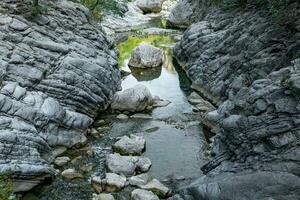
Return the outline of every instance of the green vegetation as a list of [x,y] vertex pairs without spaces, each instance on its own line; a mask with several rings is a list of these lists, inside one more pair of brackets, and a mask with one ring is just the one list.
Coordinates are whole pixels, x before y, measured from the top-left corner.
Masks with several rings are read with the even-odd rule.
[[122,15],[122,13],[118,7],[117,1],[115,0],[71,0],[78,3],[80,3],[90,9],[92,19],[93,19],[96,21],[100,21],[101,19],[101,13],[104,12],[110,12],[116,14]]
[[123,63],[125,59],[129,59],[131,55],[132,50],[136,47],[138,43],[143,42],[147,42],[155,46],[158,46],[162,44],[170,44],[175,43],[171,40],[173,39],[169,36],[155,35],[148,35],[146,36],[139,37],[137,36],[129,36],[127,40],[118,44],[119,54],[120,52],[119,61],[119,66],[123,66]]
[[0,174],[0,200],[18,200],[19,198],[19,197],[13,194],[13,183],[9,174],[10,173],[4,173]]

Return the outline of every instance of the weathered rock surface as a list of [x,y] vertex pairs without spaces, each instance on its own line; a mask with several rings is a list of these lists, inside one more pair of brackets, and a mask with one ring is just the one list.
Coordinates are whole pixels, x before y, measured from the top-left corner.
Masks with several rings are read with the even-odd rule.
[[108,40],[99,27],[89,24],[87,16],[89,10],[81,5],[66,1],[52,0],[54,1],[40,1],[41,5],[46,3],[49,8],[47,14],[34,17],[29,20],[23,16],[13,14],[18,12],[19,7],[15,1],[0,1],[0,11],[0,99],[0,172],[9,171],[14,175],[16,190],[27,190],[41,181],[44,177],[53,175],[54,171],[49,164],[54,158],[51,153],[52,147],[59,146],[69,147],[87,142],[84,134],[99,110],[106,108],[109,101],[120,84],[120,77],[117,65],[117,52],[113,44]]
[[136,175],[138,176],[133,176],[129,178],[129,184],[133,186],[137,186],[139,187],[145,185],[149,182],[151,178],[149,174],[145,173],[144,174]]
[[115,154],[111,154],[107,155],[106,161],[106,165],[109,171],[113,173],[120,174],[127,176],[130,176],[135,175],[136,172],[142,172],[142,173],[146,172],[150,169],[151,165],[151,163],[150,159],[146,157],[134,156],[121,156],[120,154],[114,153]]
[[156,179],[151,180],[149,183],[145,184],[147,185],[140,186],[140,188],[151,191],[160,197],[164,198],[169,196],[171,192],[169,188],[168,188]]
[[162,1],[160,0],[137,0],[136,3],[137,7],[141,9],[144,13],[152,13],[150,12],[156,13],[160,12],[162,9]]
[[[207,8],[206,16],[188,28],[183,37],[182,41],[175,46],[175,55],[178,60],[193,82],[193,87],[201,94],[217,105],[219,109],[207,113],[207,119],[215,125],[214,129],[215,134],[212,151],[213,156],[210,162],[203,166],[202,170],[206,175],[201,178],[182,192],[184,198],[197,199],[261,199],[265,198],[280,199],[297,199],[300,194],[300,177],[299,119],[300,113],[299,107],[300,53],[300,34],[293,29],[300,26],[300,22],[298,18],[291,21],[292,27],[277,24],[262,10],[237,10],[225,11],[215,8]],[[292,1],[288,13],[299,15],[299,2]],[[199,9],[202,2],[199,0]],[[293,20],[292,17],[285,20]]]
[[125,187],[126,179],[126,177],[118,175],[119,174],[110,173],[106,173],[106,177],[103,181],[105,191],[111,192],[115,192],[119,191]]
[[145,148],[146,142],[144,138],[142,136],[130,135],[130,137],[126,136],[124,136],[114,144],[113,143],[112,147],[115,152],[122,154],[120,155],[141,155],[143,151]]
[[66,164],[70,161],[70,158],[66,156],[62,156],[64,157],[57,157],[54,162],[54,164],[60,167]]
[[145,190],[140,189],[136,189],[132,191],[131,195],[131,199],[134,200],[159,200],[159,199],[153,192]]
[[123,111],[136,112],[146,110],[149,105],[150,107],[153,103],[152,95],[151,95],[150,91],[146,86],[142,85],[137,85],[133,87],[120,92],[117,92],[114,96],[111,105],[111,109],[115,111]]
[[195,8],[197,5],[197,1],[191,0],[179,0],[175,7],[171,12],[167,19],[167,26],[171,27],[182,28],[186,28],[190,25],[191,25],[195,16],[194,11],[195,13]]
[[132,50],[131,57],[128,64],[131,67],[142,68],[146,68],[157,67],[161,66],[163,57],[160,48],[154,46],[146,42],[141,42]]

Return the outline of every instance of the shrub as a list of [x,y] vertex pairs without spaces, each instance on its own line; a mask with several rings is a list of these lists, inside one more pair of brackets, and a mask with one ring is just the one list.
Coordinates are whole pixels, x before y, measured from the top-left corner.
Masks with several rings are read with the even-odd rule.
[[4,173],[0,174],[0,200],[18,200],[19,198],[18,196],[13,193],[13,183],[9,174],[10,173]]

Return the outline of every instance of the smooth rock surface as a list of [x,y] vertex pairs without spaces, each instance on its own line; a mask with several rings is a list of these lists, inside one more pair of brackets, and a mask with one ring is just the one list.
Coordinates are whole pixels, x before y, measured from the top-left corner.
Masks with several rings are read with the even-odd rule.
[[68,169],[64,170],[61,174],[62,176],[68,179],[70,179],[83,178],[83,175],[79,173],[74,169]]
[[104,185],[105,191],[110,192],[117,192],[121,190],[125,187],[126,177],[121,176],[117,174],[111,173],[106,173],[106,177],[105,180],[102,181]]
[[101,193],[103,194],[93,194],[93,196],[92,200],[115,200],[114,196],[111,194]]
[[152,100],[152,96],[148,88],[142,85],[137,85],[133,87],[120,92],[117,92],[114,96],[111,105],[111,109],[114,110],[123,111],[136,112],[145,110],[147,107],[152,105],[153,104]]

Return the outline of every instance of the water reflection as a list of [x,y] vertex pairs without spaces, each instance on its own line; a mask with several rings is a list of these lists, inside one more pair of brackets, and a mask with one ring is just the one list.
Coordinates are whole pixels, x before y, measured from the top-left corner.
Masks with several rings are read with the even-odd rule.
[[156,79],[160,77],[161,75],[162,68],[161,66],[159,67],[149,68],[143,69],[139,68],[131,67],[130,68],[132,74],[136,79],[138,81],[148,81]]

